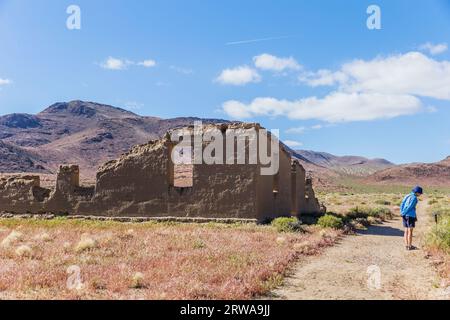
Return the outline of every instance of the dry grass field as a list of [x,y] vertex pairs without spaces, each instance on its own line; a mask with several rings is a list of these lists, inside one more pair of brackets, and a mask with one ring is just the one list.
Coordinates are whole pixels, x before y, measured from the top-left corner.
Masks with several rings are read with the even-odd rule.
[[385,207],[390,209],[395,212],[399,212],[399,206],[405,194],[399,193],[346,193],[331,192],[327,193],[323,193],[319,194],[319,198],[327,207],[327,211],[335,212],[344,214],[354,207],[370,208]]
[[265,294],[281,283],[283,276],[300,255],[314,255],[337,240],[342,232],[329,229],[323,230],[315,226],[305,227],[303,232],[289,233],[280,233],[274,227],[238,224],[231,225],[211,224],[144,223],[140,224],[57,219],[53,220],[31,220],[7,219],[0,221],[0,299],[221,299],[246,299]]

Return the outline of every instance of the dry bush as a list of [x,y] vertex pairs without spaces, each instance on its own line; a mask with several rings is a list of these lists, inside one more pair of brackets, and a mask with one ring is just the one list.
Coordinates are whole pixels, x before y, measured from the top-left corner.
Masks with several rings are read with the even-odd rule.
[[49,242],[52,240],[51,236],[47,233],[46,232],[36,235],[34,239],[38,241]]
[[17,247],[15,251],[16,255],[22,258],[24,257],[31,258],[32,256],[32,248],[27,245],[22,245],[18,247]]
[[12,231],[7,237],[2,240],[1,245],[4,247],[9,247],[15,243],[19,241],[23,238],[23,234],[20,232],[16,231]]
[[131,279],[131,283],[130,287],[134,289],[141,289],[145,287],[144,280],[144,275],[141,273],[139,272],[135,272],[137,273],[134,273]]
[[75,248],[75,252],[79,253],[93,249],[97,246],[97,241],[87,235],[82,235],[81,239],[78,243]]

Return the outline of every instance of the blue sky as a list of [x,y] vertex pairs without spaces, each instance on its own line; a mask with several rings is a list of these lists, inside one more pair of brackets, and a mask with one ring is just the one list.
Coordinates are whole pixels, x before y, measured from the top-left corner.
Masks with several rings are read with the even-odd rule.
[[[340,155],[351,154],[386,158],[397,163],[439,161],[450,154],[450,51],[446,48],[450,43],[450,1],[438,0],[414,1],[410,0],[282,1],[251,0],[245,1],[197,1],[41,0],[0,0],[0,114],[17,113],[36,113],[54,102],[79,99],[99,102],[129,109],[139,114],[167,118],[181,116],[234,119],[260,123],[270,129],[280,129],[281,138],[297,148],[324,151]],[[67,6],[77,4],[81,10],[81,30],[70,30],[66,28]],[[367,9],[373,3],[381,8],[381,30],[369,30],[366,25]]]

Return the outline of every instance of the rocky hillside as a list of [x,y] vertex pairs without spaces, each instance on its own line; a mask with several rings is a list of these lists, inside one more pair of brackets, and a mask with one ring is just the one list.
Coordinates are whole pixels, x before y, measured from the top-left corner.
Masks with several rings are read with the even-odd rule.
[[[152,117],[143,117],[123,109],[91,102],[76,101],[65,103],[57,103],[53,105],[36,115],[24,114],[13,114],[0,117],[0,171],[5,173],[20,172],[54,173],[61,163],[75,163],[81,166],[83,175],[93,176],[99,165],[128,151],[132,146],[145,143],[166,133],[169,129],[192,124],[198,118],[185,118],[163,119]],[[203,123],[224,122],[223,120],[209,119],[202,119]]]
[[370,183],[405,185],[418,185],[416,184],[432,186],[450,186],[450,156],[445,159],[436,163],[415,163],[397,166],[377,172],[367,177],[366,181]]
[[381,170],[395,166],[394,164],[384,159],[369,159],[357,156],[337,156],[324,152],[319,152],[302,150],[298,150],[295,152],[316,165],[344,174],[356,176],[367,176]]

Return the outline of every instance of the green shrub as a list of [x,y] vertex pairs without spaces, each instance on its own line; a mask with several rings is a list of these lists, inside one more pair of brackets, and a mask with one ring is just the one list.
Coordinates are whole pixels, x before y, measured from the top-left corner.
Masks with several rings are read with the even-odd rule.
[[351,219],[366,218],[370,215],[367,213],[371,210],[365,207],[354,207],[353,209],[352,207],[346,215],[347,218]]
[[274,228],[275,227],[278,232],[299,232],[303,231],[301,224],[301,223],[297,218],[293,217],[281,217],[273,220],[271,224]]
[[393,219],[393,215],[392,211],[388,208],[384,207],[379,207],[377,208],[373,208],[369,210],[368,215],[371,217],[380,218],[384,220],[386,220]]
[[343,219],[339,217],[332,215],[328,214],[326,215],[321,217],[318,221],[318,225],[324,228],[327,228],[340,229],[344,227]]
[[433,205],[438,203],[439,201],[436,199],[430,199],[428,203],[429,205]]

